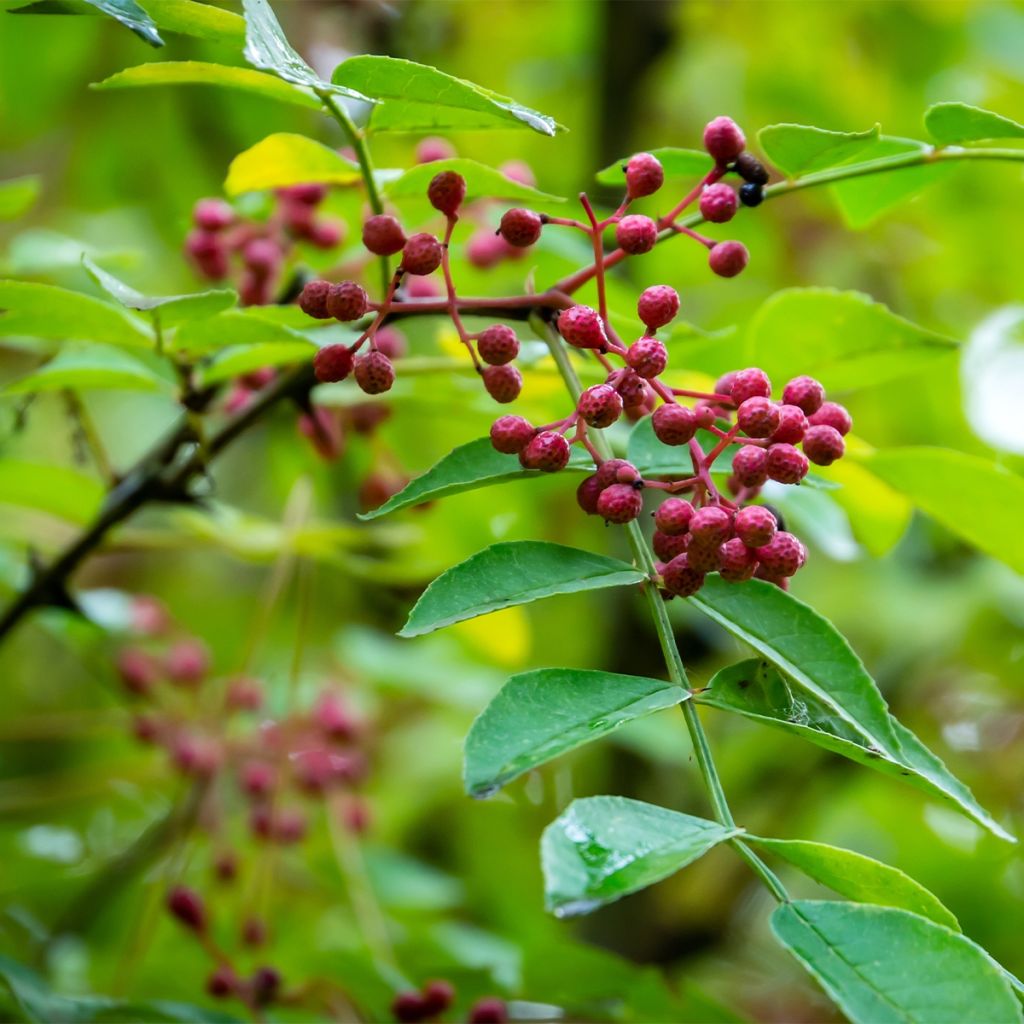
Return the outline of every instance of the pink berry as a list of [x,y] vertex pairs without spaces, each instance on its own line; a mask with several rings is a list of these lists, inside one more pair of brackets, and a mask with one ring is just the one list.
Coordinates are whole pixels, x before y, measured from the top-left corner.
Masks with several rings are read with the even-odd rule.
[[661,188],[664,180],[664,173],[661,163],[651,153],[639,153],[630,158],[626,166],[625,172],[628,198],[633,199],[642,198],[653,194]]
[[180,885],[173,888],[169,893],[167,899],[167,907],[171,914],[187,927],[197,932],[205,931],[207,923],[205,907],[202,899],[196,891]]
[[749,261],[749,253],[745,246],[737,241],[725,241],[714,245],[709,252],[709,267],[716,275],[727,278],[735,277],[744,270]]
[[320,694],[311,714],[317,727],[333,740],[349,742],[357,738],[359,731],[359,723],[346,703],[337,692],[327,690]]
[[259,798],[266,796],[274,789],[276,781],[276,773],[273,766],[266,761],[253,760],[243,764],[240,769],[239,780],[241,787],[250,797]]
[[641,215],[629,215],[622,218],[616,226],[615,233],[617,245],[629,255],[637,255],[649,252],[657,242],[658,232],[657,226],[651,218]]
[[156,684],[160,674],[159,665],[151,655],[138,648],[125,648],[117,656],[117,670],[126,689],[137,695],[147,695]]
[[411,274],[406,275],[404,290],[408,298],[437,298],[441,293],[439,286],[428,277]]
[[772,444],[767,450],[766,470],[769,478],[783,484],[798,484],[808,472],[808,457],[790,444]]
[[391,256],[402,250],[407,240],[399,221],[393,216],[385,214],[380,214],[371,217],[364,223],[362,231],[362,240],[364,245],[371,253],[381,256]]
[[379,394],[389,391],[393,385],[395,378],[394,368],[389,359],[381,352],[371,350],[355,359],[353,367],[355,379],[359,387],[367,394]]
[[536,434],[519,454],[520,462],[525,469],[553,472],[563,469],[569,461],[570,449],[567,440],[559,433],[552,431],[544,431]]
[[606,485],[602,483],[597,473],[584,478],[578,486],[576,493],[576,499],[579,506],[587,515],[597,515],[597,502],[601,493]]
[[642,492],[631,485],[622,483],[616,483],[604,489],[599,496],[597,503],[597,512],[608,522],[618,524],[625,524],[635,519],[640,515],[643,505]]
[[455,989],[447,980],[432,980],[425,984],[422,991],[425,1010],[428,1016],[435,1016],[445,1011],[455,1000]]
[[221,965],[212,972],[206,981],[206,991],[211,997],[221,999],[231,996],[236,990],[238,983],[233,970],[225,965]]
[[676,290],[666,285],[650,286],[644,290],[639,297],[637,305],[638,316],[648,330],[655,330],[670,323],[679,312],[680,304],[679,296]]
[[397,994],[391,1004],[391,1012],[398,1024],[415,1024],[426,1019],[428,1015],[426,1009],[424,1000],[419,992],[410,991]]
[[515,400],[519,395],[522,389],[523,380],[519,370],[511,364],[497,366],[486,366],[481,375],[485,388],[491,397],[499,403],[506,404]]
[[738,204],[737,194],[731,186],[723,182],[719,182],[706,187],[700,195],[700,211],[704,219],[712,223],[725,223],[732,219],[736,212]]
[[625,409],[636,409],[644,406],[651,394],[650,390],[644,379],[630,369],[628,373],[620,378],[618,383],[614,385],[622,397]]
[[331,286],[330,282],[323,280],[314,280],[307,283],[303,288],[298,299],[298,304],[305,314],[316,319],[330,319],[330,314],[327,307],[327,299]]
[[340,321],[350,321],[358,319],[366,313],[369,303],[367,292],[357,283],[352,281],[344,281],[331,286],[327,294],[326,304],[329,315]]
[[606,428],[618,420],[623,411],[623,401],[618,392],[609,384],[599,384],[587,388],[581,395],[577,407],[579,413],[588,425],[600,429]]
[[401,268],[408,273],[419,276],[426,276],[434,272],[441,264],[443,256],[443,249],[440,242],[434,235],[425,232],[413,235],[406,242],[402,251]]
[[662,571],[662,577],[665,588],[670,594],[681,597],[688,597],[698,592],[703,585],[705,574],[690,567],[687,553],[682,553],[671,559]]
[[731,382],[729,394],[732,401],[737,407],[752,397],[769,397],[771,393],[771,383],[764,371],[758,368],[748,368],[735,373]]
[[830,426],[844,436],[852,429],[852,419],[846,409],[838,403],[825,401],[820,408],[809,417],[808,422],[813,426]]
[[780,421],[779,407],[771,402],[767,397],[754,396],[742,401],[737,410],[737,424],[744,433],[753,438],[765,438],[769,436],[778,428]]
[[687,532],[694,513],[694,508],[688,500],[676,497],[670,497],[661,503],[654,516],[655,525],[658,530],[669,535],[681,535]]
[[332,410],[323,406],[314,405],[310,414],[302,414],[297,421],[298,431],[308,439],[319,456],[328,461],[332,461],[340,457],[344,450],[345,439],[339,420]]
[[246,307],[271,304],[272,299],[271,276],[256,273],[246,268],[241,277],[238,287],[240,305]]
[[558,319],[558,330],[567,343],[579,348],[603,349],[608,344],[603,322],[597,311],[587,306],[577,305],[562,311]]
[[845,449],[843,437],[836,428],[826,425],[814,425],[809,428],[803,437],[803,451],[809,460],[817,465],[828,466],[843,456]]
[[691,519],[689,526],[689,532],[696,542],[719,545],[725,541],[729,534],[732,524],[732,515],[720,506],[709,505],[696,510]]
[[623,459],[609,459],[601,463],[594,475],[602,489],[616,483],[633,483],[640,480],[640,474],[633,464]]
[[802,410],[793,405],[784,404],[779,406],[779,425],[769,438],[772,443],[782,443],[797,444],[801,441],[808,426],[808,421]]
[[802,544],[793,534],[783,531],[778,531],[769,543],[756,549],[756,554],[764,571],[769,575],[779,577],[792,577],[806,561],[806,552]]
[[709,154],[720,165],[728,164],[734,160],[743,152],[746,142],[744,135],[737,124],[730,118],[726,116],[719,116],[712,120],[705,128],[703,136],[704,145]]
[[737,371],[729,371],[717,380],[714,387],[714,394],[731,398],[731,391],[733,382],[737,374]]
[[738,510],[735,515],[733,527],[737,538],[741,540],[746,546],[753,548],[761,547],[769,542],[775,534],[777,529],[777,522],[775,517],[769,509],[759,505],[751,505]]
[[214,198],[206,198],[198,201],[193,210],[193,221],[197,228],[207,232],[217,232],[231,225],[235,219],[235,214],[233,209],[229,204],[222,200]]
[[690,540],[689,534],[672,535],[657,529],[652,534],[652,546],[656,556],[663,562],[668,562],[677,555],[686,551]]
[[665,370],[668,360],[668,355],[665,345],[656,338],[646,337],[640,339],[632,344],[627,351],[626,360],[629,366],[640,376],[646,379],[651,379],[657,377]]
[[512,250],[508,243],[500,236],[496,235],[489,231],[479,231],[473,234],[466,245],[465,252],[466,258],[472,266],[481,269],[488,269],[498,264],[509,256]]
[[374,336],[374,341],[378,350],[392,360],[403,357],[407,351],[407,344],[404,334],[394,327],[386,326],[378,329]]
[[738,536],[722,544],[718,552],[720,573],[723,579],[732,582],[738,582],[752,578],[758,563],[757,558],[754,552],[750,550]]
[[229,269],[227,249],[219,235],[213,232],[196,229],[188,234],[185,241],[185,251],[201,275],[211,280],[221,280],[227,276]]
[[313,361],[314,371],[318,380],[325,383],[337,382],[347,378],[353,367],[353,356],[351,351],[346,345],[338,343],[323,347],[316,354]]
[[709,429],[720,418],[728,418],[730,411],[714,403],[702,399],[695,403],[693,410],[698,428]]
[[505,324],[494,324],[483,331],[478,339],[477,344],[479,355],[486,362],[492,365],[502,365],[515,359],[519,352],[519,342],[514,330]]
[[284,201],[310,206],[319,205],[327,196],[328,190],[326,185],[319,183],[303,183],[277,189],[277,196]]
[[311,229],[306,236],[308,241],[317,248],[326,250],[337,247],[342,241],[345,235],[345,228],[342,222],[334,220],[318,219],[312,224]]
[[467,189],[466,182],[462,175],[454,171],[442,171],[433,178],[429,184],[427,192],[428,200],[435,209],[449,217],[454,217],[465,198]]
[[238,676],[229,682],[224,701],[229,709],[243,711],[256,711],[262,707],[264,697],[262,685],[258,680],[247,676]]
[[760,447],[747,445],[740,448],[733,457],[732,466],[733,472],[740,484],[744,487],[758,487],[765,483],[768,478],[767,466],[768,454],[766,450]]
[[525,248],[534,244],[540,237],[543,222],[540,216],[534,212],[521,208],[515,208],[505,212],[501,219],[499,230],[501,236],[508,244],[517,248]]
[[428,137],[421,140],[416,147],[415,156],[417,163],[424,164],[452,158],[457,154],[454,147],[448,140],[441,137]]
[[504,1001],[495,997],[480,998],[471,1008],[467,1024],[505,1024],[508,1020],[508,1010]]
[[524,449],[537,432],[535,428],[523,417],[511,415],[501,417],[494,422],[490,429],[490,437],[493,447],[499,452],[506,454],[517,454]]
[[280,247],[274,242],[269,239],[258,238],[249,242],[245,247],[242,253],[242,259],[246,266],[257,275],[264,276],[271,274],[278,268],[282,255]]
[[782,401],[786,404],[798,407],[808,416],[816,412],[822,405],[825,395],[824,387],[815,379],[809,376],[800,376],[789,381],[784,388]]
[[696,435],[697,425],[697,417],[692,409],[675,403],[665,403],[654,410],[652,417],[653,432],[661,443],[672,446],[687,444]]
[[168,677],[172,682],[188,685],[193,685],[201,681],[208,672],[210,665],[209,653],[204,643],[197,639],[181,640],[172,646],[166,656],[164,668]]
[[690,569],[704,574],[718,571],[721,565],[720,556],[721,542],[714,539],[703,539],[695,537],[691,533],[689,543],[687,547],[687,558]]
[[514,181],[532,188],[536,186],[536,177],[530,165],[521,160],[510,160],[500,165],[498,169],[501,174]]

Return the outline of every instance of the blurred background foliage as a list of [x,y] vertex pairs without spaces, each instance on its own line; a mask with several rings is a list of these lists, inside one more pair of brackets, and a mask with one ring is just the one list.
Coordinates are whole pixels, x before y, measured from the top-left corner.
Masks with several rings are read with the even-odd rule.
[[[411,475],[486,430],[494,411],[467,373],[412,375],[394,390],[391,417],[372,440],[353,438],[341,462],[322,463],[296,431],[294,411],[279,410],[215,466],[219,513],[150,509],[115,535],[74,581],[109,604],[111,590],[159,594],[185,629],[207,641],[219,673],[236,671],[250,648],[277,710],[310,697],[325,680],[339,680],[374,724],[365,863],[403,970],[412,979],[452,976],[465,999],[488,992],[565,1007],[572,1020],[828,1020],[836,1013],[767,934],[768,898],[728,851],[717,851],[668,881],[576,923],[543,914],[537,838],[572,796],[610,792],[702,813],[703,803],[681,720],[669,713],[632,725],[479,803],[462,796],[459,746],[471,720],[509,673],[554,663],[662,675],[656,640],[637,598],[614,591],[512,610],[412,642],[392,639],[421,586],[437,572],[498,539],[542,538],[623,554],[620,538],[577,513],[569,480],[532,481],[462,495],[367,526],[356,526],[357,491],[372,465]],[[552,115],[572,130],[549,140],[525,131],[454,136],[458,153],[492,165],[523,158],[544,190],[567,197],[592,186],[593,172],[640,148],[696,145],[704,122],[727,112],[749,131],[780,121],[922,138],[921,113],[933,101],[958,99],[1018,118],[1024,113],[1024,7],[1015,3],[613,2],[281,0],[276,9],[293,43],[324,75],[351,52],[383,52],[442,67]],[[210,843],[196,836],[121,879],[76,925],[80,935],[50,942],[50,927],[102,869],[184,794],[158,753],[137,746],[111,664],[118,638],[58,611],[39,613],[0,648],[0,952],[45,969],[56,990],[202,1002],[203,956],[158,909],[169,878],[203,875]],[[0,15],[0,179],[39,173],[43,192],[28,214],[0,226],[5,274],[96,292],[78,261],[83,247],[143,291],[167,294],[199,287],[179,251],[196,198],[219,194],[228,161],[272,131],[301,131],[341,146],[335,127],[316,114],[209,88],[90,92],[88,84],[147,59],[241,60],[236,49],[172,35],[159,53],[105,18]],[[836,508],[804,510],[812,559],[793,589],[836,623],[871,669],[894,710],[1011,829],[1024,827],[1024,585],[1008,568],[974,553],[932,521],[917,517],[883,558],[869,557]],[[705,332],[742,324],[779,288],[816,285],[862,290],[912,321],[969,345],[985,322],[1010,309],[1022,300],[1024,209],[1018,165],[975,164],[951,168],[919,195],[853,231],[824,189],[774,201],[729,227],[752,251],[751,267],[736,281],[712,278],[695,246],[667,244],[620,274],[611,302],[627,314],[640,287],[665,281],[681,291],[684,317]],[[1024,864],[1016,851],[908,787],[748,722],[705,714],[736,817],[754,832],[842,844],[899,866],[937,894],[972,937],[1018,974],[1023,971]],[[323,822],[273,876],[270,957],[287,978],[334,977],[378,1012],[390,995],[366,957],[365,885],[338,867]],[[992,409],[954,351],[917,373],[844,395],[869,445],[943,444],[1021,467],[1020,407]],[[105,390],[85,397],[116,466],[136,458],[176,416],[171,399]],[[0,455],[72,463],[71,430],[58,397],[42,397],[19,431],[17,403],[0,402]],[[7,593],[23,579],[26,543],[46,555],[74,535],[68,524],[3,505],[0,576]],[[583,260],[568,238],[487,273],[459,266],[460,289],[471,294],[515,292],[530,272],[541,285]],[[675,607],[682,652],[697,683],[745,652],[690,608]],[[527,374],[522,414],[548,421],[566,405],[555,375],[542,364]],[[0,347],[0,373],[6,381],[31,368],[47,345],[15,337]],[[408,326],[414,355],[459,354],[441,323]],[[377,166],[408,166],[416,140],[386,135],[372,144]],[[358,245],[359,196],[338,190],[329,201]],[[251,888],[213,896],[219,919],[242,916]],[[970,399],[994,413],[995,428],[979,437],[964,412]],[[728,357],[728,337],[694,342],[713,361]],[[284,578],[283,595],[264,621],[269,577]],[[795,892],[822,892],[794,876]]]

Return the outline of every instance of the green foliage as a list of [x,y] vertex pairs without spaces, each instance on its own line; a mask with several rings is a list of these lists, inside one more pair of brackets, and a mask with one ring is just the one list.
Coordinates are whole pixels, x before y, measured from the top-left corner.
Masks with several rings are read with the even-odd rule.
[[36,370],[7,384],[3,390],[10,394],[31,394],[39,392],[64,390],[121,389],[144,391],[172,392],[173,384],[169,377],[157,372],[149,365],[122,349],[98,344],[68,344],[51,360]]
[[384,185],[383,192],[391,199],[422,197],[433,177],[443,171],[452,171],[460,174],[466,182],[466,197],[468,201],[485,197],[492,199],[519,200],[538,202],[563,202],[564,198],[549,194],[510,178],[500,172],[477,161],[464,158],[452,158],[419,165],[404,171]]
[[[666,181],[683,180],[690,182],[707,174],[711,167],[711,159],[705,151],[667,147],[658,147],[646,151],[656,157],[662,165]],[[607,186],[622,187],[624,180],[624,168],[630,157],[628,154],[597,173],[595,177],[598,183]]]
[[93,477],[72,468],[56,464],[44,464],[0,457],[0,501],[6,504],[35,509],[83,526],[89,522],[98,510],[104,495],[103,485]]
[[767,125],[758,132],[758,142],[772,164],[789,177],[819,170],[845,163],[863,154],[879,138],[880,124],[860,132],[841,132],[794,124]]
[[41,178],[37,175],[25,175],[15,178],[0,182],[0,221],[7,220],[13,220],[21,216],[31,208],[38,199],[41,189]]
[[956,102],[945,102],[932,105],[925,113],[924,122],[929,133],[940,146],[989,140],[1018,139],[1024,138],[1024,126],[1009,118],[968,104]]
[[279,133],[268,137],[237,156],[230,164],[224,186],[228,196],[237,196],[246,192],[289,186],[314,181],[338,185],[351,185],[361,180],[360,170],[329,147],[306,137],[290,133]]

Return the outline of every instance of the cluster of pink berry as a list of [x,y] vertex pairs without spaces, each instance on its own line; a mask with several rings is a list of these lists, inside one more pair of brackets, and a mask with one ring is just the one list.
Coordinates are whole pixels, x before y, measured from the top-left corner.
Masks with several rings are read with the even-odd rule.
[[319,184],[304,184],[276,190],[274,209],[266,220],[258,221],[241,217],[230,204],[220,199],[208,198],[199,201],[193,209],[193,228],[186,237],[185,252],[200,274],[211,281],[223,281],[231,275],[235,265],[241,305],[265,305],[273,302],[282,271],[296,241],[301,240],[321,249],[332,249],[341,243],[345,228],[341,222],[320,216],[318,209],[328,193],[327,187]]
[[[402,1024],[414,1024],[437,1020],[453,1004],[456,994],[455,988],[449,981],[441,979],[429,981],[419,990],[400,992],[393,1001],[391,1009],[396,1020]],[[479,1000],[469,1009],[468,1024],[501,1024],[508,1020],[508,1010],[503,1000],[492,997],[486,997]]]

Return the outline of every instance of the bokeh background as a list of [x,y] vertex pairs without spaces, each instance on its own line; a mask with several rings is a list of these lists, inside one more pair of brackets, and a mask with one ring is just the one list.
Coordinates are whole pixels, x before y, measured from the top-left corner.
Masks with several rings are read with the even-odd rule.
[[[420,472],[453,446],[483,435],[494,413],[465,373],[419,376],[396,389],[391,417],[371,440],[353,438],[342,461],[324,464],[296,432],[294,413],[282,408],[215,466],[216,512],[149,510],[120,531],[74,580],[109,612],[118,592],[159,594],[183,629],[206,640],[219,673],[233,673],[248,656],[279,711],[337,679],[372,725],[366,875],[339,870],[322,820],[257,893],[275,935],[268,954],[288,979],[326,975],[380,1003],[385,988],[366,953],[366,895],[378,906],[401,964],[412,977],[453,976],[466,994],[497,994],[565,1007],[570,1019],[821,1021],[836,1013],[766,931],[770,900],[728,851],[715,852],[670,880],[579,921],[560,922],[544,913],[537,845],[542,828],[575,796],[613,792],[703,814],[703,801],[682,721],[669,713],[632,725],[479,803],[463,796],[460,742],[473,718],[509,673],[553,663],[661,675],[656,639],[638,599],[623,592],[555,599],[409,642],[392,638],[422,586],[439,571],[498,539],[544,538],[619,554],[624,541],[577,513],[570,481],[552,478],[461,495],[370,527],[356,524],[359,489],[373,466],[397,475]],[[567,197],[593,185],[593,172],[642,147],[696,146],[705,121],[728,112],[749,132],[783,121],[920,138],[927,104],[955,98],[1020,119],[1024,112],[1024,7],[1017,3],[947,2],[398,2],[280,0],[275,6],[292,41],[324,74],[352,52],[386,53],[440,66],[552,115],[571,130],[550,140],[525,131],[453,136],[458,152],[489,164],[525,159],[544,190]],[[59,611],[37,614],[0,648],[0,952],[46,970],[56,990],[203,1001],[204,956],[159,910],[168,878],[205,872],[211,846],[202,834],[181,837],[96,892],[92,880],[177,801],[185,788],[159,754],[136,744],[112,665],[118,639]],[[87,87],[125,66],[153,59],[242,60],[229,49],[171,35],[159,54],[107,19],[0,14],[0,179],[41,173],[43,195],[28,215],[0,226],[4,275],[95,290],[78,263],[83,247],[142,290],[170,293],[199,287],[179,251],[195,199],[220,193],[228,161],[271,131],[300,131],[341,146],[335,127],[317,115],[205,87],[97,93]],[[1024,585],[1009,569],[973,552],[932,522],[882,508],[877,545],[836,506],[801,509],[812,558],[793,590],[832,619],[864,659],[897,715],[1011,828],[1024,826]],[[1024,211],[1018,165],[974,164],[953,169],[866,225],[851,227],[825,189],[774,201],[729,228],[751,248],[752,266],[736,281],[711,278],[695,246],[668,244],[620,275],[612,297],[626,310],[640,287],[667,281],[683,294],[683,317],[707,332],[742,324],[779,288],[816,285],[864,291],[909,319],[972,346],[999,314],[1004,347],[1022,343],[1012,318],[1022,298]],[[708,713],[705,719],[738,820],[761,834],[835,842],[897,865],[934,891],[973,937],[1015,972],[1023,972],[1024,868],[1019,854],[913,789],[756,725]],[[992,456],[1021,470],[1021,408],[994,408],[955,352],[925,372],[846,395],[861,437],[872,445],[938,444]],[[163,399],[106,390],[86,397],[115,465],[127,465],[175,418],[174,405]],[[23,430],[17,403],[0,397],[0,455],[71,463],[75,457],[64,407],[56,398],[34,402]],[[0,580],[7,595],[24,577],[26,546],[47,555],[69,539],[73,527],[1,503]],[[521,263],[461,272],[467,293],[514,292],[530,269],[541,284],[583,259],[569,239]],[[681,649],[697,682],[743,654],[741,647],[690,609],[675,609]],[[553,374],[528,373],[523,413],[552,420],[564,404]],[[13,379],[38,361],[40,342],[0,340],[0,378]],[[456,353],[442,323],[408,327],[414,354]],[[416,140],[395,136],[373,142],[379,166],[408,166]],[[221,918],[241,918],[254,891],[243,886],[214,896]],[[340,191],[329,202],[357,242],[360,198]],[[76,906],[75,934],[51,942],[53,924]],[[972,401],[989,414],[983,436],[965,411]],[[710,362],[729,359],[725,335]],[[824,892],[794,876],[795,892]]]

